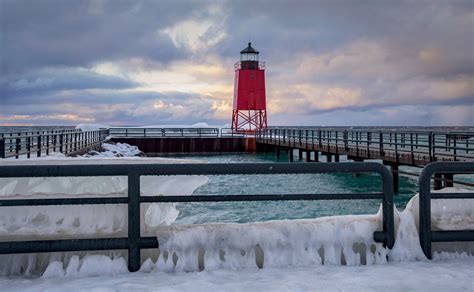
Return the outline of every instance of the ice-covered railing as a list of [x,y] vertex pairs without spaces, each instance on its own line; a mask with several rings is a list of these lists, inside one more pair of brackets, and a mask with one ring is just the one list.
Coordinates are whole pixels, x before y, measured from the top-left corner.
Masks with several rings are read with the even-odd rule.
[[[140,266],[140,249],[159,248],[160,237],[140,236],[141,225],[140,204],[145,203],[206,202],[255,201],[322,200],[351,200],[374,199],[382,202],[382,216],[381,231],[378,224],[361,223],[371,235],[365,239],[370,251],[372,243],[380,242],[389,249],[394,245],[394,216],[392,182],[390,174],[385,167],[377,163],[336,163],[314,164],[267,163],[243,164],[141,164],[139,162],[126,164],[92,164],[68,165],[51,163],[42,165],[38,163],[30,165],[0,165],[0,178],[23,177],[113,176],[127,176],[128,197],[90,197],[68,198],[17,199],[0,200],[0,206],[63,205],[106,204],[128,204],[128,237],[66,239],[0,242],[0,254],[70,251],[128,249],[128,266],[130,271],[137,271]],[[199,175],[258,174],[338,173],[378,173],[382,180],[381,192],[361,193],[297,194],[259,195],[233,195],[167,196],[140,196],[140,176]],[[175,259],[175,253],[170,253],[171,244],[169,240],[164,246],[162,260],[166,260],[166,267],[179,261],[179,266],[186,267],[186,255],[182,254],[180,259]],[[346,253],[346,260],[352,263],[357,261],[354,254]],[[255,255],[250,250],[242,252],[248,257],[243,267],[253,255],[257,256],[258,248]],[[331,247],[324,248],[326,254],[325,258],[331,258]],[[250,239],[243,228],[240,240]],[[227,250],[228,258],[232,252]],[[218,249],[217,255],[222,256]],[[208,266],[212,266],[208,259]],[[209,251],[207,257],[213,252]]]
[[470,230],[454,230],[432,231],[431,216],[431,199],[474,199],[474,193],[470,192],[431,193],[431,179],[434,174],[474,174],[474,163],[464,162],[455,163],[453,162],[436,162],[430,164],[424,168],[420,176],[419,181],[420,196],[419,203],[419,222],[420,244],[427,258],[432,259],[432,249],[431,245],[432,241],[437,242],[474,241],[474,227]]

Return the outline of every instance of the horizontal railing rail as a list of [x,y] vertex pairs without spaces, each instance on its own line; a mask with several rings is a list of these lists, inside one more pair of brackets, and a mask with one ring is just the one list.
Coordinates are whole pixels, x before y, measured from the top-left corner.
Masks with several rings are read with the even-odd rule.
[[32,132],[0,133],[0,158],[6,158],[13,157],[18,158],[24,154],[29,159],[32,155],[40,158],[43,154],[48,155],[52,152],[60,152],[66,154],[74,153],[105,141],[109,134],[107,129],[91,131],[69,130],[38,131]]
[[[128,236],[117,238],[88,238],[48,240],[12,241],[0,242],[0,254],[95,250],[124,249],[128,250],[128,266],[130,271],[137,271],[140,266],[140,250],[147,248],[159,248],[159,240],[155,237],[148,237],[140,235],[140,204],[155,202],[209,202],[254,201],[324,200],[350,200],[377,199],[382,202],[383,217],[382,230],[374,232],[374,240],[383,243],[387,248],[392,248],[394,244],[394,215],[392,178],[387,168],[379,163],[337,163],[315,164],[266,163],[214,164],[151,164],[59,165],[0,165],[0,178],[29,177],[59,177],[82,176],[128,176],[128,197],[71,198],[5,199],[0,199],[0,207],[13,206],[58,205],[101,204],[128,204]],[[258,174],[303,174],[305,173],[375,173],[381,176],[381,191],[371,193],[289,194],[219,195],[165,196],[140,196],[140,176],[169,175],[220,175],[243,174],[247,175]]]
[[474,161],[474,131],[457,132],[405,131],[383,130],[378,131],[370,130],[335,129],[319,128],[299,128],[282,127],[278,128],[257,129],[256,136],[257,142],[288,147],[301,148],[339,154],[345,154],[353,156],[359,156],[369,159],[387,159],[412,165],[425,164],[436,161]]
[[238,133],[229,128],[134,128],[126,127],[122,128],[118,127],[114,127],[109,129],[109,134],[113,137],[151,137],[149,138],[158,137],[167,137],[171,138],[176,137],[239,137],[244,137],[245,135],[241,133]]
[[474,230],[454,230],[432,231],[431,220],[431,199],[474,199],[474,192],[440,193],[431,193],[431,183],[432,177],[436,174],[474,174],[474,162],[435,162],[426,166],[421,173],[419,180],[419,234],[421,246],[426,257],[432,259],[432,242],[474,241]]

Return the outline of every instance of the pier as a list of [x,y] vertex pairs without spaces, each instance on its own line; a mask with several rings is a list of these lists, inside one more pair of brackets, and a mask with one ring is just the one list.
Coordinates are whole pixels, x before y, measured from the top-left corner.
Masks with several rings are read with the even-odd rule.
[[[380,161],[391,169],[394,191],[399,192],[399,174],[413,175],[399,170],[399,166],[423,167],[432,162],[443,161],[455,161],[474,162],[474,131],[454,132],[375,130],[343,128],[311,127],[272,127],[260,129],[254,132],[239,132],[224,128],[158,128],[136,127],[113,127],[94,131],[69,130],[11,133],[0,133],[0,158],[18,157],[22,155],[26,157],[47,155],[51,152],[59,152],[69,156],[80,154],[99,147],[105,141],[135,145],[147,156],[161,156],[181,154],[212,154],[258,152],[274,152],[278,160],[283,152],[287,153],[288,161],[303,160],[307,162],[320,162],[320,157],[324,157],[326,162],[339,162],[341,156],[346,156],[348,160],[359,162],[370,160]],[[453,186],[454,180],[452,174],[435,174],[435,189]]]
[[[310,128],[273,127],[257,130],[256,135],[257,151],[266,152],[273,151],[279,160],[281,151],[287,152],[289,162],[293,162],[295,158],[295,150],[297,150],[297,158],[309,162],[319,162],[319,155],[326,156],[326,162],[339,162],[340,156],[346,155],[349,160],[360,162],[367,160],[378,160],[391,168],[394,184],[394,191],[398,192],[399,169],[400,165],[423,167],[432,162],[441,161],[461,161],[470,162],[474,161],[474,147],[473,142],[474,132],[437,132],[427,131],[357,130],[342,128]],[[439,189],[443,186],[448,187],[453,185],[453,177],[449,174],[437,174],[435,188]]]

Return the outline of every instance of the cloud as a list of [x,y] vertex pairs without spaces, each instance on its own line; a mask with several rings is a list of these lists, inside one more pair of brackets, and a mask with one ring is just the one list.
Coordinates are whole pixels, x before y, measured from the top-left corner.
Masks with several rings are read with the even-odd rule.
[[474,10],[472,1],[440,2],[418,2],[406,1],[390,2],[310,1],[302,0],[292,3],[283,0],[267,1],[103,1],[58,1],[7,0],[0,2],[0,124],[72,124],[89,121],[108,124],[188,124],[201,121],[219,124],[229,123],[231,116],[234,74],[233,65],[249,38],[261,54],[261,60],[267,62],[267,95],[270,124],[349,124],[395,124],[432,125],[442,121],[446,124],[472,125],[472,105],[474,101],[474,34]]

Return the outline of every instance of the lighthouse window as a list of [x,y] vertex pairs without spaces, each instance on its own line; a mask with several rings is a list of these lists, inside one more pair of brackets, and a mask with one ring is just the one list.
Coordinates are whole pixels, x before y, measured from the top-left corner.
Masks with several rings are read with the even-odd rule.
[[253,53],[245,53],[241,54],[241,61],[258,61],[258,55]]

